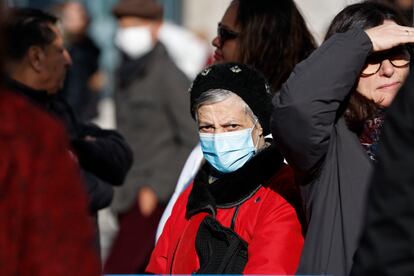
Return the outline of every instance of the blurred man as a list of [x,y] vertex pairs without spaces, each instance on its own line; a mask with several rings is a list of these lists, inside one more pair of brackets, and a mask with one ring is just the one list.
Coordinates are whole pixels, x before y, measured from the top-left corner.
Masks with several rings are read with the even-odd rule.
[[120,135],[116,131],[103,130],[94,125],[78,122],[69,105],[57,94],[64,82],[66,72],[71,63],[71,59],[63,43],[63,38],[56,25],[57,18],[38,10],[30,9],[15,9],[7,19],[5,31],[7,52],[5,69],[6,73],[5,83],[8,89],[28,99],[33,103],[47,111],[54,117],[60,120],[65,126],[70,138],[73,158],[80,164],[89,197],[89,208],[91,215],[95,217],[98,210],[108,206],[112,200],[113,192],[112,186],[121,185],[132,163],[132,154],[128,146]]
[[187,92],[190,83],[183,72],[179,70],[168,54],[164,46],[157,38],[162,22],[163,8],[154,0],[121,0],[112,10],[118,21],[118,29],[115,39],[115,43],[122,53],[122,62],[118,72],[118,79],[115,98],[117,115],[117,124],[120,131],[131,145],[134,151],[135,163],[126,181],[125,186],[116,191],[112,208],[118,214],[120,229],[107,261],[105,269],[105,273],[138,273],[143,272],[154,244],[156,227],[165,204],[173,192],[180,171],[188,155],[196,143],[197,135],[189,111],[189,101]]
[[69,1],[61,4],[61,21],[65,43],[72,59],[72,65],[68,71],[62,92],[62,96],[66,99],[73,109],[76,115],[81,119],[85,121],[89,121],[93,119],[98,115],[97,110],[97,105],[99,93],[102,87],[102,74],[98,70],[100,51],[93,40],[89,36],[87,32],[89,24],[89,18],[87,12],[81,2]]
[[[68,140],[63,128],[57,121],[22,97],[8,91],[0,83],[0,146],[1,150],[0,169],[0,275],[9,276],[15,275],[26,276],[30,275],[43,276],[56,275],[54,276],[73,275],[92,276],[99,275],[99,262],[93,245],[92,226],[88,217],[86,197],[76,163],[70,155]],[[0,46],[5,42],[1,33],[4,16],[0,0]],[[0,68],[3,63],[3,54],[0,50]]]

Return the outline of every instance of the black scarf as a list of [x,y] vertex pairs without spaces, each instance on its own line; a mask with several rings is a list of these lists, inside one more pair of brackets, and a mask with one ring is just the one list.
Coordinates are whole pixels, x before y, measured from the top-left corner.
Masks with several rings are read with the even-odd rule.
[[258,153],[241,168],[234,172],[226,174],[209,185],[209,179],[212,169],[210,165],[206,162],[199,171],[195,177],[193,187],[188,199],[186,215],[188,218],[200,212],[206,211],[214,215],[216,214],[216,208],[230,208],[239,205],[254,195],[257,190],[262,186],[268,185],[271,177],[284,165],[282,156],[273,144]]

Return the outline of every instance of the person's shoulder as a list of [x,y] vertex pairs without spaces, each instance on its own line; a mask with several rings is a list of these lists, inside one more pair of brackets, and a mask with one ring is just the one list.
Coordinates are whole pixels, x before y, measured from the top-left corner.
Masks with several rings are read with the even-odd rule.
[[295,179],[293,170],[289,165],[283,164],[281,168],[276,172],[264,186],[268,194],[267,198],[271,201],[277,199],[282,203],[298,196],[299,194],[299,189],[295,182]]
[[177,203],[179,203],[179,205],[182,205],[186,207],[189,197],[193,188],[193,183],[191,183],[184,189],[180,195],[177,200]]
[[164,43],[160,41],[158,41],[154,49],[154,61],[153,65],[156,72],[163,75],[163,80],[175,79],[176,81],[189,83],[190,81],[183,71],[176,64],[171,56],[168,52]]
[[2,137],[11,139],[18,138],[26,138],[31,141],[38,141],[42,144],[42,141],[61,140],[65,141],[65,136],[63,127],[56,119],[46,112],[28,101],[23,97],[14,93],[2,90],[0,93],[0,118],[2,122],[0,125],[1,133]]
[[288,165],[285,162],[273,175],[266,186],[267,187],[271,190],[275,190],[277,191],[285,189],[294,185],[294,172],[292,168]]
[[192,188],[193,184],[190,184],[179,196],[174,204],[170,215],[168,220],[171,225],[176,229],[174,230],[184,227],[184,225],[188,222],[188,218],[186,217],[187,205],[190,193],[191,193]]
[[180,215],[184,213],[185,214],[187,208],[187,204],[193,187],[193,183],[192,183],[186,187],[179,196],[176,201],[173,208],[173,213],[180,213]]

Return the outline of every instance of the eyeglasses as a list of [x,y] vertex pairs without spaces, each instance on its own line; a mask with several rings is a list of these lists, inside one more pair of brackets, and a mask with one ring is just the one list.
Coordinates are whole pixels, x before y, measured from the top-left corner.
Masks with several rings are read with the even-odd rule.
[[223,44],[228,40],[236,39],[239,35],[239,33],[234,31],[230,30],[224,26],[220,23],[219,22],[217,29],[217,35],[219,38],[221,43]]
[[367,77],[376,74],[380,69],[383,61],[388,60],[396,68],[403,68],[408,66],[410,62],[410,58],[411,56],[408,47],[404,46],[399,46],[401,47],[396,47],[389,50],[376,53],[373,54],[368,57],[364,66],[361,73],[361,77]]

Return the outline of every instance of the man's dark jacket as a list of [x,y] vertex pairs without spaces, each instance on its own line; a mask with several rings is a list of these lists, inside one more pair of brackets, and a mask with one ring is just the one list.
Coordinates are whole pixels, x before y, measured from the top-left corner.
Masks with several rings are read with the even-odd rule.
[[97,211],[108,206],[111,202],[113,197],[113,186],[118,186],[122,184],[131,165],[133,160],[132,153],[129,147],[122,137],[116,131],[110,130],[104,130],[93,124],[88,124],[77,121],[71,107],[58,95],[50,95],[45,91],[41,91],[35,90],[23,84],[7,78],[6,77],[5,82],[7,87],[15,93],[26,96],[30,101],[44,109],[60,120],[64,125],[70,138],[71,145],[85,179],[86,189],[89,196],[89,210],[93,216]]
[[119,130],[131,146],[134,152],[135,162],[127,178],[124,186],[116,190],[114,201],[112,205],[113,209],[118,212],[125,212],[134,204],[139,187],[148,186],[154,190],[161,202],[166,202],[174,190],[179,174],[186,159],[197,142],[198,138],[195,124],[190,114],[190,100],[188,92],[190,82],[174,63],[169,56],[165,48],[160,42],[149,53],[138,59],[130,59],[125,56],[118,73],[116,93],[117,126]]
[[98,70],[98,66],[100,51],[92,40],[87,36],[83,36],[72,41],[68,46],[68,50],[72,60],[72,64],[68,70],[66,77],[64,86],[61,92],[62,97],[69,103],[78,119],[86,121],[91,120],[97,116],[97,108],[98,92],[92,90],[89,84],[91,78]]

